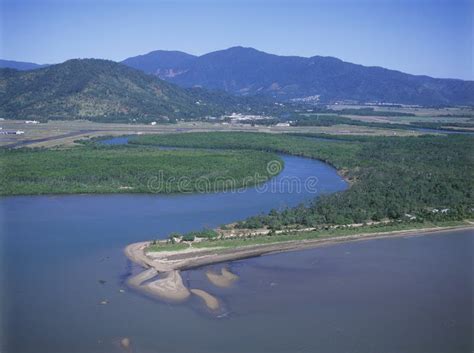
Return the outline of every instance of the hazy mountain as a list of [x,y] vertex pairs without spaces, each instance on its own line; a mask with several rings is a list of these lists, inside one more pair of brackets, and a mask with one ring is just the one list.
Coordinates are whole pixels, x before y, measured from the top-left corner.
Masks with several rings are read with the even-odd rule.
[[126,65],[143,71],[147,73],[156,75],[162,78],[167,77],[172,77],[184,73],[192,62],[197,57],[186,53],[178,51],[169,51],[157,50],[144,55],[141,55],[124,60],[122,63]]
[[0,69],[0,117],[26,119],[84,119],[106,121],[149,121],[167,120],[167,118],[186,118],[190,119],[210,114],[223,114],[226,108],[232,110],[238,108],[240,101],[235,97],[225,94],[214,94],[198,89],[184,89],[116,62],[94,59],[76,59],[41,69],[26,71],[7,69]]
[[40,68],[48,66],[47,64],[43,65],[29,62],[21,62],[17,61],[7,60],[0,59],[0,68],[9,68],[19,70],[31,70]]
[[474,104],[474,81],[466,81],[454,79],[437,79],[426,76],[418,76],[378,67],[368,67],[345,62],[336,58],[316,56],[308,58],[303,57],[271,55],[251,48],[236,47],[214,52],[197,57],[178,52],[157,51],[138,57],[127,59],[123,62],[141,70],[155,74],[164,79],[184,87],[200,87],[223,90],[233,94],[242,95],[262,94],[282,99],[317,97],[323,102],[350,100],[361,102],[384,102],[427,105]]

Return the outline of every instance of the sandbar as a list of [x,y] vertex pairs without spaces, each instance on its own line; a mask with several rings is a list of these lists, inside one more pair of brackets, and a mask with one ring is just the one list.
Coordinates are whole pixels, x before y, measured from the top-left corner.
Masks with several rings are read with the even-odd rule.
[[212,310],[216,310],[219,309],[219,302],[217,298],[206,292],[200,289],[191,289],[190,291],[194,294],[200,297],[205,303],[208,308]]
[[223,267],[220,274],[212,271],[208,271],[207,270],[206,275],[209,281],[213,284],[219,287],[230,287],[238,278],[238,276],[232,273],[227,269]]

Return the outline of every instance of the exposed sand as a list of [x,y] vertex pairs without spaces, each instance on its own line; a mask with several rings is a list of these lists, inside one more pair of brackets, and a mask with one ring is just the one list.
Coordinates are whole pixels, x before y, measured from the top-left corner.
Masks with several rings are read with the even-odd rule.
[[219,287],[230,287],[238,278],[238,276],[232,273],[224,267],[221,270],[221,274],[216,273],[211,271],[206,271],[206,275],[209,281],[213,284]]
[[172,271],[164,273],[164,277],[152,282],[150,282],[141,286],[144,290],[163,299],[175,301],[182,301],[186,300],[190,296],[190,292],[183,282],[179,271]]
[[145,249],[149,244],[151,242],[141,242],[137,243],[134,243],[127,246],[124,251],[126,256],[132,261],[137,264],[143,267],[147,268],[152,267],[149,263],[149,259],[145,254]]
[[181,301],[185,300],[190,296],[190,292],[183,282],[179,271],[172,271],[164,272],[161,278],[151,282],[146,282],[149,280],[157,276],[158,272],[153,267],[147,270],[142,272],[135,276],[131,277],[128,281],[129,285],[134,288],[163,299],[174,301]]
[[[182,301],[188,298],[191,293],[183,282],[179,271],[217,263],[237,260],[274,253],[299,250],[336,244],[341,242],[356,241],[362,241],[372,239],[425,235],[435,234],[440,232],[473,229],[473,225],[467,226],[440,227],[376,233],[365,233],[348,236],[331,237],[306,240],[294,240],[282,242],[258,245],[245,246],[233,248],[222,248],[200,249],[194,252],[187,249],[183,252],[179,251],[162,253],[158,252],[146,255],[145,250],[150,242],[131,244],[125,249],[125,253],[130,260],[148,269],[130,279],[128,283],[133,287],[164,299],[176,301]],[[213,284],[223,287],[231,285],[238,277],[223,268],[220,274],[210,272],[206,273],[207,277]],[[193,294],[199,295],[208,305],[214,305],[210,298],[218,299],[200,290],[194,290]],[[161,278],[152,282],[146,282],[159,274],[163,274]]]
[[292,251],[334,244],[342,242],[355,241],[362,241],[372,239],[395,237],[400,237],[414,235],[426,235],[435,234],[439,232],[471,229],[474,228],[471,224],[470,226],[439,227],[386,232],[368,233],[364,233],[345,236],[329,237],[325,237],[308,240],[292,240],[267,244],[243,246],[232,248],[221,248],[199,249],[199,251],[193,252],[188,249],[184,252],[178,251],[172,252],[168,252],[164,255],[160,252],[145,254],[145,247],[150,243],[142,243],[132,244],[128,246],[125,252],[130,259],[140,264],[147,268],[154,268],[159,272],[165,272],[175,270],[185,270],[211,264],[236,260],[268,254],[286,251]]
[[215,310],[219,309],[219,302],[217,298],[206,292],[202,290],[198,289],[191,289],[190,291],[194,294],[200,297],[205,303],[208,308],[212,310]]
[[154,268],[149,268],[149,269],[138,274],[128,279],[128,284],[133,287],[140,287],[142,283],[155,277],[159,274],[158,273]]

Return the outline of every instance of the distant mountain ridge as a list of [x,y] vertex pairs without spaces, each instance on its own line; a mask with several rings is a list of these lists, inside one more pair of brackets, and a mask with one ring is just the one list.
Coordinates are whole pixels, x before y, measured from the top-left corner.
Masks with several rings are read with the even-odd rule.
[[184,87],[201,87],[209,89],[221,90],[238,95],[265,95],[284,100],[295,99],[307,99],[328,103],[336,101],[378,102],[427,105],[474,105],[474,81],[466,81],[455,79],[439,79],[426,76],[412,75],[379,67],[368,67],[350,63],[331,57],[314,56],[309,58],[294,56],[280,56],[259,51],[252,48],[234,47],[224,50],[216,51],[200,56],[195,56],[181,52],[156,51],[143,55],[126,59],[123,63]]
[[48,64],[38,64],[30,62],[25,62],[9,60],[0,59],[0,68],[9,68],[19,70],[31,70],[49,66]]
[[10,119],[36,119],[40,120],[55,119],[69,120],[74,119],[85,119],[106,122],[110,121],[133,122],[168,121],[176,119],[194,119],[209,115],[218,115],[240,109],[245,110],[251,109],[241,103],[245,100],[226,94],[211,93],[200,89],[184,89],[155,77],[113,61],[94,59],[73,59],[63,63],[29,71],[20,71],[12,69],[0,69],[0,117]]
[[125,60],[121,62],[126,65],[145,72],[146,73],[156,75],[162,78],[173,77],[183,73],[187,68],[197,57],[180,51],[169,51],[157,50],[144,55],[140,55]]

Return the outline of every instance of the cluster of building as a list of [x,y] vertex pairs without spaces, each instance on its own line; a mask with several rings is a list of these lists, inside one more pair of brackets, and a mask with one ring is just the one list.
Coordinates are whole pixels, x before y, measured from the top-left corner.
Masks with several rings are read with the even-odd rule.
[[431,212],[434,213],[438,213],[447,214],[449,210],[449,208],[441,209],[434,208]]
[[[21,135],[25,133],[25,131],[21,130],[4,130],[3,127],[0,127],[0,135]],[[25,123],[28,124],[38,124],[41,122],[34,120],[26,120]],[[0,118],[0,121],[4,121],[5,120],[4,118]]]
[[1,127],[0,129],[0,135],[20,135],[24,134],[24,131],[20,130],[3,130]]
[[223,116],[224,119],[229,120],[231,121],[229,122],[234,122],[253,121],[264,120],[268,120],[272,119],[272,117],[259,115],[250,115],[238,113],[233,113],[230,115]]

